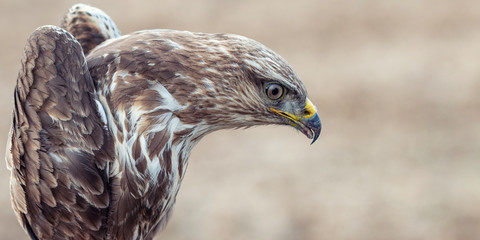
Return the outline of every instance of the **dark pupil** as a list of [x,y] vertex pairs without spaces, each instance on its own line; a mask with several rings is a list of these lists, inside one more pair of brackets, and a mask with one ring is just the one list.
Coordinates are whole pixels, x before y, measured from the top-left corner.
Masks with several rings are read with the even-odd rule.
[[276,87],[274,87],[271,93],[273,94],[271,95],[275,97],[279,92],[279,89]]

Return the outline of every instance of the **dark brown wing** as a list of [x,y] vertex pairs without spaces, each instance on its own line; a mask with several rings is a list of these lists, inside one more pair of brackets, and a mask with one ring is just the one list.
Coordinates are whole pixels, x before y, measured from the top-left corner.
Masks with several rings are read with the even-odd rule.
[[109,198],[107,174],[109,157],[108,153],[111,149],[111,143],[98,112],[93,85],[80,44],[65,30],[52,26],[45,26],[36,30],[29,38],[25,48],[21,69],[18,76],[14,99],[13,123],[9,141],[10,149],[7,158],[7,163],[12,172],[11,186],[13,206],[24,227],[33,239],[103,239],[106,233],[105,226]]

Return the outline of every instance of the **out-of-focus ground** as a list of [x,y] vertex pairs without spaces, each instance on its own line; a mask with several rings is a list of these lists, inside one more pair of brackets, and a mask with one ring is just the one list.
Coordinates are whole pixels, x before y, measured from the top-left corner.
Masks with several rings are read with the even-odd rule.
[[[204,239],[248,239],[411,240],[419,239],[454,240],[480,240],[480,3],[474,0],[373,0],[221,1],[208,0],[192,1],[102,1],[96,4],[113,18],[123,33],[149,28],[167,28],[206,32],[224,32],[241,34],[262,42],[286,58],[304,81],[324,123],[324,130],[318,142],[313,145],[302,135],[287,127],[260,127],[246,130],[222,131],[209,135],[194,149],[171,222],[158,238],[183,240]],[[3,0],[0,4],[0,110],[4,117],[0,119],[0,145],[4,146],[11,119],[12,95],[23,47],[28,35],[38,26],[59,23],[62,15],[74,1],[45,1]],[[26,239],[10,207],[9,196],[9,173],[2,162],[0,169],[0,239]]]

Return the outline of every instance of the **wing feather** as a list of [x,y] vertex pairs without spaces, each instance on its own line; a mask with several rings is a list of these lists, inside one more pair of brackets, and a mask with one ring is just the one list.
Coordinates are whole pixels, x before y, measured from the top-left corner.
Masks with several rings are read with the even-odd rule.
[[85,54],[86,55],[94,48],[107,39],[115,38],[120,36],[120,32],[115,24],[107,14],[100,9],[83,4],[76,4],[66,13],[60,26],[68,31],[78,40],[82,47]]
[[21,69],[19,73],[15,90],[13,120],[8,146],[7,164],[11,171],[11,193],[14,208],[21,222],[33,239],[76,239],[80,238],[103,239],[106,233],[106,216],[110,200],[106,167],[110,160],[111,140],[101,121],[95,101],[94,86],[80,45],[71,34],[60,28],[52,26],[45,26],[38,29],[30,36],[25,48]]

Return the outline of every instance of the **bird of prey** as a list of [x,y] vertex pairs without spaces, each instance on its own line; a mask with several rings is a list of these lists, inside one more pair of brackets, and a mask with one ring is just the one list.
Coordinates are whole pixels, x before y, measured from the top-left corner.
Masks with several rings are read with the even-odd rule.
[[204,136],[212,131],[269,124],[291,125],[314,141],[318,138],[321,126],[316,109],[309,99],[303,83],[285,60],[262,44],[245,37],[229,34],[211,34],[169,30],[148,30],[121,35],[114,23],[102,10],[80,4],[72,7],[66,14],[60,27],[42,26],[31,34],[25,47],[14,95],[13,121],[8,141],[7,164],[11,172],[11,192],[13,207],[23,227],[32,239],[152,239],[156,232],[164,227],[168,219],[187,166],[189,154],[196,143]]

